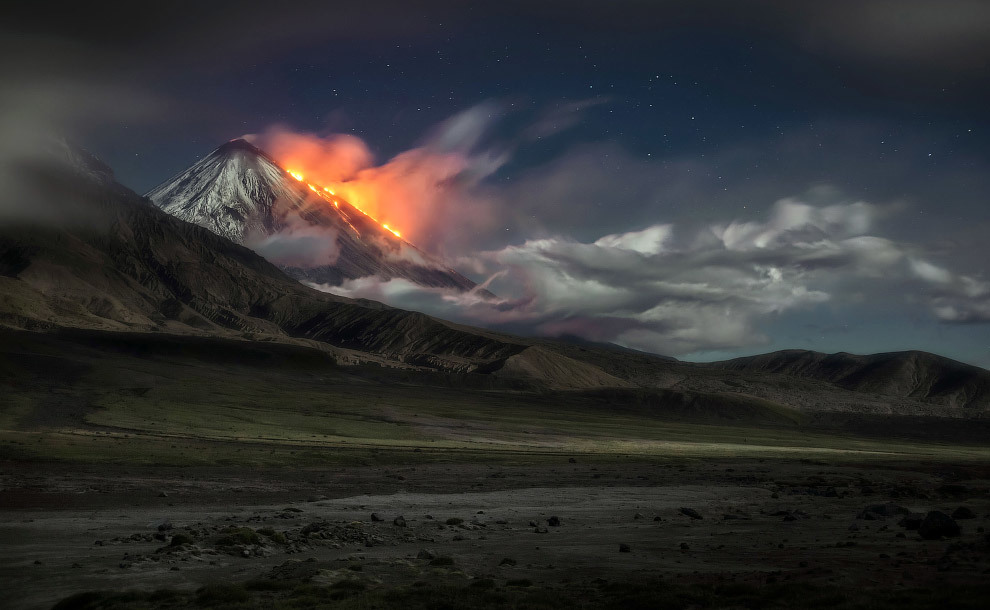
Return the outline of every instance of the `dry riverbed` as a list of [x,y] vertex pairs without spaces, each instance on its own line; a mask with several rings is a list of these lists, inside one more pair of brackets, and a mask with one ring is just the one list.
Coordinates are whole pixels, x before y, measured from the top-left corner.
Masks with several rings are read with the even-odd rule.
[[871,595],[891,604],[985,603],[990,575],[990,467],[926,464],[845,464],[806,460],[684,460],[628,463],[562,456],[534,465],[432,464],[279,470],[237,468],[101,467],[3,463],[0,502],[0,570],[8,608],[48,608],[74,594],[96,591],[138,591],[129,598],[94,594],[69,600],[77,607],[171,607],[223,605],[297,607],[374,599],[415,608],[409,595],[426,604],[435,594],[454,604],[566,607],[577,599],[590,606],[682,603],[687,594],[698,607],[717,607],[786,590],[843,604]]

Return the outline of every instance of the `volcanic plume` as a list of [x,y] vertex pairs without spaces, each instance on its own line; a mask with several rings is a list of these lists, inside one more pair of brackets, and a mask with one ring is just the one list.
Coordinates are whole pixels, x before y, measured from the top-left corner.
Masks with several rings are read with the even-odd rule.
[[217,234],[250,247],[282,267],[295,278],[317,284],[339,285],[346,280],[374,276],[384,279],[403,278],[422,286],[471,290],[476,284],[403,239],[400,228],[382,222],[337,194],[333,188],[313,181],[295,169],[281,167],[273,158],[243,139],[235,139],[220,147],[190,167],[151,190],[147,195],[157,206],[176,217],[205,227]]

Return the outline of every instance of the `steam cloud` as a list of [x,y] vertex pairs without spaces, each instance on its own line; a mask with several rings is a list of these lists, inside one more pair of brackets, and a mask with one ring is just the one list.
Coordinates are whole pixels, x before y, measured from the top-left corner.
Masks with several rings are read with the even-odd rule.
[[437,127],[421,146],[404,152],[381,165],[374,165],[372,153],[363,141],[354,136],[337,134],[324,137],[306,133],[295,133],[279,125],[260,134],[249,134],[244,137],[270,154],[284,167],[302,174],[308,179],[329,188],[380,222],[401,231],[403,237],[432,254],[443,255],[468,247],[478,236],[495,226],[494,201],[485,195],[480,183],[506,163],[508,153],[480,149],[480,143],[489,127],[498,114],[498,107],[492,103],[476,106],[449,119]]
[[290,215],[285,218],[286,225],[277,233],[268,235],[246,236],[244,245],[254,250],[263,257],[276,264],[288,267],[309,268],[335,264],[339,255],[336,232],[331,228],[311,225],[297,215]]

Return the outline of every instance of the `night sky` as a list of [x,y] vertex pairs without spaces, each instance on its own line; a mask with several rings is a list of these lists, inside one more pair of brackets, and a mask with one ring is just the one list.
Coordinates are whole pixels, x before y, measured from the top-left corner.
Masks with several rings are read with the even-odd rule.
[[114,167],[119,181],[142,194],[229,139],[275,129],[333,141],[336,133],[356,136],[372,157],[366,175],[404,180],[442,158],[460,161],[415,213],[437,216],[436,229],[409,238],[479,282],[488,280],[501,301],[487,303],[392,282],[355,282],[338,291],[456,320],[528,334],[571,334],[699,361],[792,348],[865,353],[919,348],[990,368],[990,3],[974,0],[675,2],[508,1],[471,6],[465,2],[233,3],[170,3],[143,13],[128,5],[78,6],[67,12],[11,15],[2,32],[4,161],[16,156],[30,135],[53,130],[67,135]]

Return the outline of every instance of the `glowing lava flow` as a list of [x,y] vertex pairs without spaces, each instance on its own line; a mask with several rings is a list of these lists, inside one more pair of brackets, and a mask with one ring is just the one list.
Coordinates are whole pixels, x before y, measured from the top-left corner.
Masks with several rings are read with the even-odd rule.
[[[340,206],[338,201],[329,197],[335,195],[333,191],[326,187],[322,187],[322,192],[318,187],[311,183],[305,182],[304,176],[301,173],[290,170],[286,170],[288,174],[298,181],[303,182],[307,185],[309,189],[326,200],[332,202],[335,207],[339,209]],[[402,234],[398,231],[372,217],[355,205],[350,204],[356,209],[370,219],[400,239]]]

